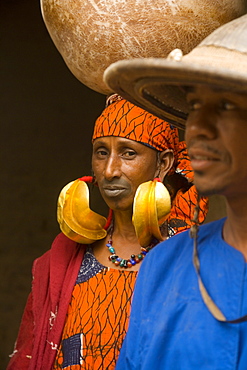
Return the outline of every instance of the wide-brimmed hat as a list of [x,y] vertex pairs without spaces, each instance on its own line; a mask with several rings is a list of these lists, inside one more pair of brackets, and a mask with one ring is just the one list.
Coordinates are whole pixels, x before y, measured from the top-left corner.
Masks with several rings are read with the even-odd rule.
[[230,91],[241,93],[247,93],[247,14],[220,27],[211,34],[188,54],[183,56],[180,50],[176,49],[170,54],[168,58],[161,58],[135,59],[127,61],[120,61],[113,64],[107,68],[104,74],[105,81],[110,88],[133,103],[180,128],[184,128],[188,112],[188,106],[185,93],[184,86],[194,86],[200,84],[210,85]]

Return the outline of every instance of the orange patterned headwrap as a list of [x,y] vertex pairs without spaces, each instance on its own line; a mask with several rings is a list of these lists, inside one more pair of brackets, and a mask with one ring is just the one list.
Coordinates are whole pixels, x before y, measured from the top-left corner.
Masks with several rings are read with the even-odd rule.
[[[93,134],[92,141],[100,137],[113,136],[121,137],[141,143],[158,151],[163,151],[167,149],[172,149],[174,154],[174,162],[169,174],[176,173],[185,177],[190,182],[189,190],[179,190],[173,202],[171,212],[168,220],[176,232],[185,230],[191,226],[191,220],[193,216],[195,206],[197,202],[197,193],[195,188],[192,183],[193,181],[193,173],[187,151],[186,146],[184,141],[179,141],[178,129],[148,112],[138,107],[127,101],[118,95],[114,94],[108,98],[107,105],[103,112],[96,121]],[[202,223],[207,215],[207,198],[200,199],[200,207],[202,212],[200,212],[199,222]]]
[[100,137],[107,136],[117,136],[132,140],[146,145],[159,151],[162,151],[168,148],[176,150],[179,140],[177,128],[172,128],[168,123],[158,118],[144,110],[123,99],[122,99],[109,104],[96,121],[93,136],[93,140]]
[[132,104],[116,94],[109,97],[107,101],[107,106],[96,121],[93,134],[92,141],[100,137],[113,136],[121,137],[141,143],[159,151],[163,151],[167,149],[172,149],[174,156],[174,162],[173,167],[170,173],[174,172],[178,172],[184,175],[188,178],[192,178],[190,162],[184,142],[180,142],[179,139],[178,129],[172,126],[168,123],[160,119],[148,112]]

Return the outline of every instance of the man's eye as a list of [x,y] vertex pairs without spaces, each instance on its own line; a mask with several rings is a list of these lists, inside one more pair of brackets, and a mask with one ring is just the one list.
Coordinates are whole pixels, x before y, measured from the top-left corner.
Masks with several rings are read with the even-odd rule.
[[221,104],[221,109],[224,110],[228,111],[230,110],[234,110],[236,107],[237,106],[233,103],[229,101],[222,101]]
[[198,101],[192,100],[194,101],[190,101],[188,102],[190,111],[195,111],[201,108],[201,103]]

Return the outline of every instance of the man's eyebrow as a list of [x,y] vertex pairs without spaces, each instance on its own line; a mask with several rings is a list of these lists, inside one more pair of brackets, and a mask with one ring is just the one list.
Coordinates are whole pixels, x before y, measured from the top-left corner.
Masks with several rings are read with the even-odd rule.
[[[196,89],[196,85],[192,85],[194,86],[184,86],[182,87],[184,92],[187,94],[190,93],[194,93]],[[217,92],[221,92],[219,93],[227,92],[227,90],[225,88],[218,86],[209,85],[209,87],[213,90],[211,91]]]
[[195,91],[195,86],[183,86],[182,88],[185,93],[187,94]]

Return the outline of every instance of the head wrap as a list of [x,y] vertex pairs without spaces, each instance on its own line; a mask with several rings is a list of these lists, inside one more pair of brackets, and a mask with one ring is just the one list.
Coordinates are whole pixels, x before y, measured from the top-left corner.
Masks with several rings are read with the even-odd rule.
[[[114,94],[108,98],[106,107],[95,123],[92,141],[100,137],[113,136],[121,137],[135,141],[143,144],[158,151],[163,151],[170,148],[174,154],[174,164],[171,172],[175,172],[177,170],[184,175],[192,171],[187,153],[184,150],[184,142],[180,142],[179,139],[178,129],[172,126],[168,123],[160,119],[148,112],[138,107],[127,101],[118,95]],[[183,168],[177,166],[183,161]]]
[[109,106],[107,106],[100,116],[96,121],[93,136],[93,140],[100,137],[107,136],[114,136],[121,137],[139,142],[159,151],[162,151],[168,148],[175,150],[179,141],[177,128],[172,128],[168,123],[158,118],[144,110],[123,99],[112,102]]
[[[179,136],[178,129],[148,112],[138,107],[127,101],[115,93],[107,99],[106,107],[98,118],[95,123],[92,141],[100,137],[113,136],[121,137],[135,141],[161,152],[167,149],[171,149],[174,154],[174,163],[168,175],[177,174],[182,175],[187,181],[186,191],[184,188],[178,190],[172,204],[172,208],[168,220],[174,233],[182,231],[190,227],[194,212],[194,208],[197,202],[197,192],[193,184],[193,173],[186,147],[185,142],[179,140]],[[200,211],[199,222],[202,223],[207,215],[207,198],[200,199]]]

